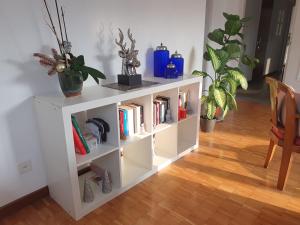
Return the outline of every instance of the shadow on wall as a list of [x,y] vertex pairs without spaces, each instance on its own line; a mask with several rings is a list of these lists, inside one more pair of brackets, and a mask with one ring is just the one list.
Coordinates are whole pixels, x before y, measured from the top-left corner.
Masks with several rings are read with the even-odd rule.
[[151,47],[147,49],[145,57],[145,61],[146,65],[145,64],[145,69],[142,75],[145,77],[153,77],[154,73],[154,49],[155,48]]
[[117,52],[115,43],[115,39],[113,33],[112,25],[110,24],[108,28],[109,32],[108,36],[106,41],[105,30],[104,25],[102,24],[99,29],[98,36],[98,41],[96,45],[99,53],[96,57],[100,62],[102,66],[103,70],[103,72],[106,76],[106,80],[102,83],[108,83],[115,82],[116,80],[116,76],[114,76],[113,71],[112,65],[114,61],[114,59],[116,59],[118,55],[116,54]]
[[[16,164],[28,159],[32,158],[31,155],[35,154],[39,155],[40,148],[38,138],[37,126],[35,118],[32,97],[27,97],[22,99],[13,107],[7,112],[6,117],[7,126],[11,144],[14,154]],[[60,91],[58,79],[55,74],[52,78],[47,75],[47,70],[39,65],[30,54],[27,62],[17,61],[10,59],[3,62],[19,71],[15,79],[11,82],[10,86],[15,90],[14,86],[19,87],[23,90],[27,88],[30,94],[26,94],[26,96],[31,95],[33,96],[38,95],[42,95],[48,93],[59,93]],[[39,52],[50,53],[50,47],[44,45]],[[42,164],[41,162],[33,162],[33,166],[37,163]]]
[[198,66],[196,61],[195,63],[196,53],[195,46],[194,48],[193,46],[189,54],[189,61],[190,62],[186,63],[185,73],[187,73],[191,74],[192,72],[195,68],[193,67],[196,65]]

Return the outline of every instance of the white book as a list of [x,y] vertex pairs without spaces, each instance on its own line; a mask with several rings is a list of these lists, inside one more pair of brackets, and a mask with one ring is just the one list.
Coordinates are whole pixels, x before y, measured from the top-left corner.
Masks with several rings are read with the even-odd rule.
[[130,104],[129,106],[133,107],[134,111],[134,130],[135,134],[137,134],[141,133],[141,106],[137,104]]
[[130,136],[134,135],[134,112],[133,108],[126,105],[120,105],[119,108],[120,108],[127,111],[127,119],[128,131],[128,135]]

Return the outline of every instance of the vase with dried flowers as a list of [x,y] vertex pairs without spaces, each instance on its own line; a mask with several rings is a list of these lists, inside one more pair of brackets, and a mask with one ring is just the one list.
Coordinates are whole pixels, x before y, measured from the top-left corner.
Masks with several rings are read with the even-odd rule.
[[105,75],[100,71],[96,69],[89,67],[85,65],[84,56],[82,55],[75,57],[71,52],[72,45],[68,38],[66,25],[65,20],[64,12],[62,7],[58,8],[57,0],[55,0],[55,5],[57,16],[58,26],[59,24],[60,37],[57,32],[46,0],[43,0],[49,19],[50,23],[47,22],[47,24],[55,36],[59,49],[59,53],[56,49],[52,49],[52,56],[40,53],[34,53],[34,56],[39,58],[39,61],[42,66],[49,67],[48,74],[50,76],[58,74],[59,81],[62,91],[66,97],[70,97],[80,95],[82,90],[83,81],[87,80],[89,74],[96,82],[98,85],[100,79],[105,79]]

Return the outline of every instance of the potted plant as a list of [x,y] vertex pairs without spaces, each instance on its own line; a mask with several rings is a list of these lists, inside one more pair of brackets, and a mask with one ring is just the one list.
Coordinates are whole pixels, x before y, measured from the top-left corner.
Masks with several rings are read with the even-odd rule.
[[245,54],[246,46],[244,42],[244,35],[240,32],[250,18],[240,18],[240,16],[223,13],[224,17],[226,18],[225,29],[216,29],[212,32],[208,34],[208,39],[216,43],[219,48],[214,48],[208,44],[206,44],[206,51],[204,54],[204,59],[211,62],[214,71],[213,75],[209,74],[206,72],[197,70],[193,71],[193,75],[200,76],[211,79],[211,84],[206,92],[207,94],[202,97],[201,101],[203,109],[200,121],[202,131],[209,132],[213,131],[216,121],[216,113],[218,109],[223,110],[223,118],[227,115],[228,111],[237,109],[236,96],[237,89],[240,87],[246,91],[248,87],[248,82],[240,68],[241,63],[253,69],[259,61],[255,58],[253,58]]
[[34,53],[34,56],[39,58],[39,61],[42,66],[49,67],[48,75],[58,74],[59,81],[62,91],[66,97],[76,96],[81,94],[83,83],[87,79],[89,75],[99,84],[99,79],[105,79],[105,75],[98,70],[85,65],[83,54],[77,57],[71,53],[71,48],[72,46],[68,39],[67,31],[65,21],[64,12],[62,7],[58,8],[57,0],[55,0],[55,4],[56,8],[57,18],[59,26],[60,36],[58,34],[48,7],[46,0],[44,0],[44,5],[46,9],[49,19],[50,23],[47,24],[55,36],[58,44],[59,50],[52,49],[52,57],[46,55],[41,53]]

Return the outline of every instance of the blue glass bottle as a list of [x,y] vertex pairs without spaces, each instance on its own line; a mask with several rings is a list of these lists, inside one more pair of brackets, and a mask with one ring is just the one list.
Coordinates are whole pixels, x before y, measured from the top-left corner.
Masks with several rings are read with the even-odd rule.
[[174,79],[178,78],[178,72],[176,68],[175,64],[172,63],[172,60],[167,66],[165,72],[165,78],[168,79]]
[[173,53],[170,60],[174,63],[178,72],[178,75],[181,76],[184,74],[184,60],[181,54],[179,54],[176,50],[174,54]]
[[155,51],[154,52],[154,76],[157,77],[164,77],[166,68],[169,62],[169,51],[168,51],[166,46],[164,46],[161,42],[161,45],[157,47]]

